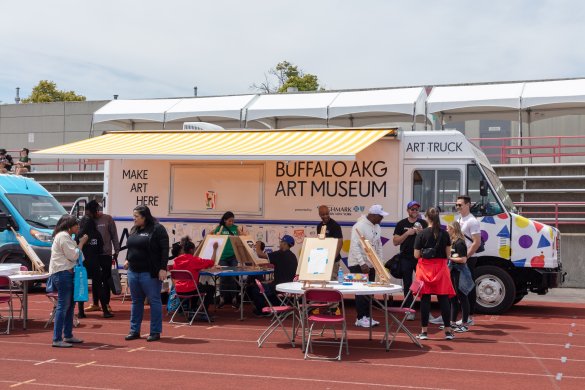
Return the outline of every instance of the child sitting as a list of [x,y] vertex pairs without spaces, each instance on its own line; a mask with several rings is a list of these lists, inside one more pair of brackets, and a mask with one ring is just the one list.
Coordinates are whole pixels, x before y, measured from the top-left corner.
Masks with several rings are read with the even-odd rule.
[[[215,295],[215,287],[211,285],[199,283],[199,271],[213,267],[215,263],[217,248],[217,243],[214,243],[212,259],[208,260],[194,256],[195,248],[195,244],[191,241],[186,240],[183,245],[181,254],[174,259],[174,264],[168,268],[171,270],[185,270],[190,272],[198,283],[198,287],[200,294],[205,294],[204,301],[204,305],[206,312]],[[177,280],[175,283],[175,291],[179,294],[183,295],[196,294],[197,292],[193,281],[189,280]],[[197,307],[199,298],[193,297],[191,303],[191,307]],[[203,320],[208,321],[203,313]]]

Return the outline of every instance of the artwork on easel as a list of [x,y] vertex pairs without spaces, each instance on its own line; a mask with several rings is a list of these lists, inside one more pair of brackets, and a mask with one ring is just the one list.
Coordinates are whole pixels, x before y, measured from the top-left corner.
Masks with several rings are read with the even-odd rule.
[[306,283],[317,282],[323,284],[330,282],[339,239],[333,238],[306,238],[301,249],[299,265],[298,270],[299,280]]
[[384,266],[373,247],[371,245],[369,241],[365,239],[363,235],[358,231],[357,231],[360,241],[360,243],[368,259],[375,269],[376,273],[377,284],[386,285],[390,285],[390,275],[388,271]]
[[217,266],[222,254],[226,244],[229,236],[223,235],[206,235],[204,240],[198,247],[195,252],[195,256],[197,256],[203,259],[212,259],[213,253],[213,248],[214,242],[218,244],[215,262]]
[[269,260],[258,257],[255,251],[255,242],[251,236],[229,236],[234,252],[239,264],[242,266],[251,266],[257,268],[263,265],[268,263]]
[[44,273],[45,271],[44,265],[34,250],[29,244],[24,237],[17,232],[11,227],[11,229],[20,245],[26,255],[31,261],[32,271],[36,273]]

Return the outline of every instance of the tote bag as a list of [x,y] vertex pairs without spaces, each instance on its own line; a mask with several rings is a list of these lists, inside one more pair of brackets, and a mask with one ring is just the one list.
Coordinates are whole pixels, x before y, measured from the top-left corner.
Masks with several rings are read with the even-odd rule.
[[83,264],[83,256],[80,250],[77,264],[74,268],[74,302],[84,302],[88,301],[88,282],[87,271]]

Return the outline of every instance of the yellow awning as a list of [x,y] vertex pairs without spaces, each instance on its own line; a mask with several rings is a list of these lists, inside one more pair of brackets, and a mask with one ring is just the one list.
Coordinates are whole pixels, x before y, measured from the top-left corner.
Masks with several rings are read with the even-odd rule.
[[32,158],[56,158],[63,159],[72,158],[105,159],[211,160],[354,160],[357,153],[386,135],[396,135],[396,129],[297,129],[293,130],[236,130],[214,131],[128,131],[110,132],[100,136],[31,153]]

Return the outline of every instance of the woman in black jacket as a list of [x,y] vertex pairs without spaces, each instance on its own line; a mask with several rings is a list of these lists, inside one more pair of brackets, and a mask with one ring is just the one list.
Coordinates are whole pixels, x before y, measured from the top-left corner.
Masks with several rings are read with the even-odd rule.
[[133,209],[134,225],[127,240],[127,254],[124,268],[128,270],[128,279],[132,300],[130,323],[130,332],[124,339],[129,340],[140,339],[140,331],[144,309],[144,299],[148,298],[151,310],[151,318],[150,333],[146,341],[159,341],[162,330],[162,311],[161,292],[162,282],[167,278],[167,265],[169,254],[169,239],[166,229],[158,223],[147,206],[141,205]]

